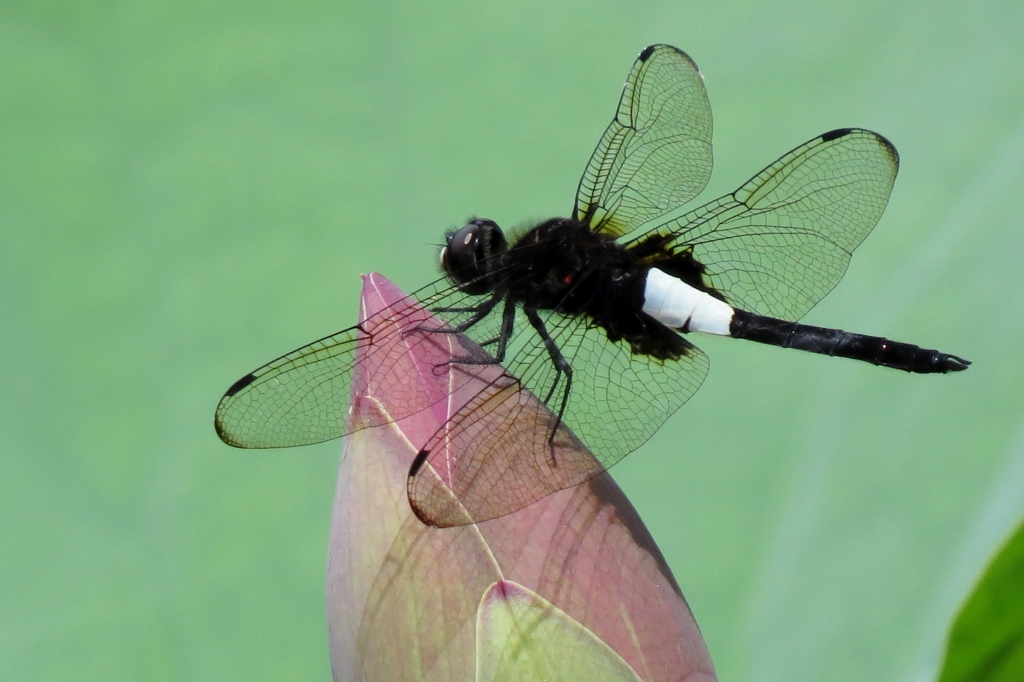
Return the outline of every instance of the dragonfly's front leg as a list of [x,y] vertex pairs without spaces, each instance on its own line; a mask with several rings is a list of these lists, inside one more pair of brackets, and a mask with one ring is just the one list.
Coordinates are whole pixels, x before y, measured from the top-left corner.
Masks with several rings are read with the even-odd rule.
[[[516,305],[512,298],[507,298],[502,315],[502,322],[499,332],[499,336],[479,343],[483,346],[498,345],[494,357],[482,358],[476,358],[465,356],[452,358],[447,364],[481,365],[496,364],[504,361],[508,343],[512,335],[514,328]],[[493,304],[489,310],[494,308]],[[454,331],[450,333],[459,333]]]
[[430,309],[434,313],[459,313],[474,312],[471,316],[459,324],[452,327],[431,327],[423,325],[416,328],[417,331],[426,331],[434,333],[453,334],[462,334],[477,324],[493,311],[502,298],[499,294],[494,294],[491,298],[474,307],[442,307]]

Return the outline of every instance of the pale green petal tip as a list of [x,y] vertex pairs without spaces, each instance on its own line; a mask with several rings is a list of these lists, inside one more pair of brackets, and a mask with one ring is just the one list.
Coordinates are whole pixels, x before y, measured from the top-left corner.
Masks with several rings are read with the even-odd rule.
[[579,680],[598,682],[642,682],[627,663],[592,632],[551,603],[522,585],[507,580],[494,583],[486,590],[479,604],[476,623],[477,682],[575,682]]

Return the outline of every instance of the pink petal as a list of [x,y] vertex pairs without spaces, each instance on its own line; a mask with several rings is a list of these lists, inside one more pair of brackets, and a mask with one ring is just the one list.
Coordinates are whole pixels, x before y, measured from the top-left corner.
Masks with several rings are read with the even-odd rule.
[[[346,440],[338,480],[328,560],[328,615],[332,664],[335,680],[473,680],[475,674],[477,617],[483,598],[504,580],[519,585],[557,607],[613,649],[643,680],[704,682],[717,679],[700,631],[667,565],[639,517],[609,475],[603,474],[586,483],[553,494],[517,512],[481,524],[442,529],[425,527],[412,513],[405,490],[409,466],[421,446],[441,426],[455,401],[443,400],[447,386],[432,368],[440,359],[418,348],[400,361],[411,382],[401,390],[420,390],[425,409],[400,422],[357,432]],[[388,411],[388,392],[370,381],[374,356],[363,357],[353,388],[353,420]],[[384,277],[374,273],[364,279],[363,308],[365,318],[405,296]]]

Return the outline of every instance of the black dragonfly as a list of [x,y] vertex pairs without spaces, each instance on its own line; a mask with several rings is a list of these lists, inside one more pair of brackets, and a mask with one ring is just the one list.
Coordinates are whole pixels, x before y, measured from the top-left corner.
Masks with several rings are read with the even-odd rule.
[[[615,116],[594,151],[580,180],[571,217],[549,219],[507,238],[494,221],[478,218],[448,235],[440,257],[445,277],[357,325],[299,348],[246,375],[229,388],[216,410],[215,427],[223,442],[236,447],[263,448],[310,444],[344,436],[350,383],[357,349],[377,354],[377,385],[400,385],[404,379],[387,359],[408,352],[410,345],[460,338],[462,351],[445,367],[453,390],[471,380],[474,366],[504,367],[424,445],[410,468],[408,494],[415,513],[428,525],[447,526],[490,519],[521,508],[553,492],[588,480],[643,444],[701,385],[710,366],[707,356],[683,335],[697,331],[858,360],[917,373],[964,371],[970,363],[960,357],[887,339],[795,323],[840,281],[854,251],[881,218],[897,174],[898,154],[887,138],[865,129],[845,128],[824,133],[790,151],[730,194],[684,213],[679,208],[704,190],[712,169],[712,116],[701,74],[690,56],[669,45],[652,45],[641,52],[627,77]],[[434,473],[453,451],[462,453],[457,474],[441,482]],[[423,405],[403,402],[400,390],[388,419],[403,419]],[[580,456],[576,437],[588,446],[595,457]],[[412,321],[405,327],[377,324],[386,319]],[[424,307],[441,321],[421,323]],[[549,408],[535,410],[534,396]]]

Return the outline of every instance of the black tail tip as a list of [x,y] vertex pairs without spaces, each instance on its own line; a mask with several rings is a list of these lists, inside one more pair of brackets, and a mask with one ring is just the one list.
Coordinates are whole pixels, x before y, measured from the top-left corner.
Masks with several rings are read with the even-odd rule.
[[965,370],[972,364],[971,361],[952,355],[943,355],[943,366],[945,372],[957,372]]

